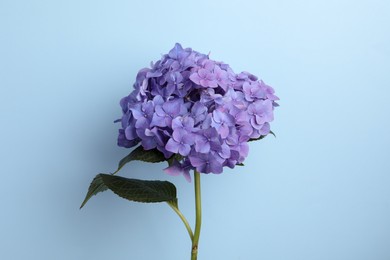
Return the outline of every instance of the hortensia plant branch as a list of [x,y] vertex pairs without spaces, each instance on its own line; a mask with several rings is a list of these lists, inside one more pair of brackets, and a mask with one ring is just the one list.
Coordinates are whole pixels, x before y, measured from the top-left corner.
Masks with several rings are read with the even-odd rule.
[[[208,55],[202,54],[189,48],[183,49],[179,43],[171,50],[149,68],[141,69],[137,75],[133,91],[127,96],[121,99],[122,117],[116,121],[121,124],[118,135],[118,145],[126,148],[137,147],[119,162],[117,170],[110,174],[99,173],[92,181],[81,207],[93,196],[108,189],[121,197],[131,201],[149,203],[166,202],[182,220],[191,240],[191,259],[196,260],[198,254],[201,223],[201,196],[200,177],[205,174],[221,174],[226,167],[233,168],[242,165],[249,152],[248,142],[260,140],[271,133],[270,126],[278,99],[273,89],[255,76],[247,72],[236,73],[225,63],[211,60]],[[179,208],[175,185],[167,181],[131,179],[115,175],[127,164],[134,160],[152,163],[168,162],[164,172],[174,176],[183,175],[188,182],[192,182],[191,173],[193,171],[195,196],[195,226],[194,231]]]

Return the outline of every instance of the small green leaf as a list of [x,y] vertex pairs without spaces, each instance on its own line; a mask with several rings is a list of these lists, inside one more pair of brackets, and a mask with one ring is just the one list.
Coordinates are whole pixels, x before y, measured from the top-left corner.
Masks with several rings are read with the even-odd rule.
[[131,161],[137,160],[140,161],[155,163],[165,161],[167,160],[161,152],[156,149],[146,150],[141,146],[136,147],[132,152],[122,159],[120,161],[118,165],[118,169],[112,174],[115,174],[120,171],[123,167],[125,165]]
[[175,160],[175,156],[171,156],[171,157],[167,159],[168,166],[172,166]]
[[242,163],[237,163],[236,166],[244,166],[244,164]]
[[183,158],[184,157],[179,154],[175,154],[173,155],[169,158],[167,159],[168,165],[168,166],[172,166],[175,160],[177,161],[181,161]]
[[[248,140],[248,142],[261,140],[262,139],[266,137],[268,135],[263,135],[257,138],[252,138]],[[276,139],[276,134],[275,136],[274,132],[271,131],[268,133],[272,134]]]
[[248,140],[248,142],[257,141],[262,139],[266,137],[266,135],[263,135],[257,138],[252,138]]
[[[109,189],[119,196],[128,200],[132,201],[148,203],[163,202],[167,202],[176,207],[178,207],[176,195],[176,187],[171,183],[167,181],[150,181],[146,180],[130,179],[118,176],[114,176],[109,174],[98,174],[93,181],[90,186],[89,190],[85,199],[81,206],[82,208],[88,200],[99,192],[104,190]],[[96,183],[100,184],[104,189],[98,191],[93,188],[96,184]]]

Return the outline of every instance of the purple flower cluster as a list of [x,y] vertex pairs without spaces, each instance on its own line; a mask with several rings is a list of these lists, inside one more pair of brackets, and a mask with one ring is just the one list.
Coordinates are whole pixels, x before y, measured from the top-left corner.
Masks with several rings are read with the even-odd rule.
[[171,158],[171,165],[164,170],[169,174],[174,175],[182,174],[190,181],[189,171],[195,169],[202,173],[222,173],[224,165],[233,168],[237,164],[242,163],[248,154],[248,141],[266,135],[270,132],[270,123],[273,119],[273,110],[277,105],[278,97],[274,95],[274,90],[252,74],[245,72],[237,74],[225,63],[213,61],[207,55],[196,52],[189,48],[183,49],[180,44],[176,44],[172,50],[149,68],[141,69],[137,75],[133,90],[130,95],[123,98],[120,103],[123,113],[121,121],[122,127],[119,131],[118,146],[130,148],[140,143],[145,150],[156,149],[162,152],[167,159]]

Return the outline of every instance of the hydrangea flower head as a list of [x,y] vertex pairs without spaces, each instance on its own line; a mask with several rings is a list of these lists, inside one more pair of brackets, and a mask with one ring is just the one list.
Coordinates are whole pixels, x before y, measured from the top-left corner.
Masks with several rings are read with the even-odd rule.
[[211,60],[208,55],[202,54],[189,48],[183,49],[181,45],[177,43],[172,50],[148,68],[141,69],[138,73],[134,86],[134,90],[120,101],[123,113],[118,138],[118,146],[129,148],[141,143],[145,150],[156,149],[163,153],[166,159],[172,159],[171,165],[165,169],[166,173],[173,175],[183,174],[190,181],[189,170],[195,170],[202,173],[221,173],[225,166],[232,168],[244,161],[248,154],[248,141],[267,135],[270,131],[270,123],[273,119],[273,111],[277,104],[278,97],[274,93],[273,89],[255,76],[247,72],[234,73],[230,66],[224,63]]

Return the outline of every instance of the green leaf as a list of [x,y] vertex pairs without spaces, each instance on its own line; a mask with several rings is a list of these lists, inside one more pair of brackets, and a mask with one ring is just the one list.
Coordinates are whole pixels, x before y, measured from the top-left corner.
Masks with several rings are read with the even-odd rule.
[[87,193],[85,198],[80,207],[80,209],[83,207],[90,198],[100,192],[102,192],[108,189],[108,187],[104,184],[102,178],[99,176],[102,174],[98,174],[93,180],[90,185]]
[[248,140],[248,142],[257,141],[262,139],[266,137],[266,135],[263,135],[257,138],[252,138]]
[[184,157],[179,154],[175,154],[173,155],[169,158],[167,159],[168,165],[168,166],[172,166],[175,160],[180,161],[183,159],[183,158]]
[[136,147],[132,152],[122,159],[120,161],[118,165],[118,169],[112,174],[115,174],[120,171],[123,167],[125,165],[131,161],[137,160],[140,161],[148,162],[153,163],[162,162],[167,160],[161,152],[156,149],[146,150],[141,146]]
[[[86,197],[80,208],[82,208],[91,197],[99,192],[104,190],[109,189],[119,196],[126,199],[131,201],[148,203],[163,202],[167,202],[172,205],[178,208],[176,193],[176,187],[171,183],[167,181],[152,181],[146,180],[130,179],[118,176],[114,176],[109,174],[98,174],[94,179],[90,186]],[[94,188],[97,184],[103,187],[101,190],[97,190]]]
[[[261,140],[262,139],[266,137],[268,135],[263,135],[257,138],[252,138],[248,140],[248,142]],[[275,136],[274,132],[271,131],[268,133],[272,134],[276,139],[276,134]]]
[[237,163],[236,166],[244,166],[244,164],[242,163]]

